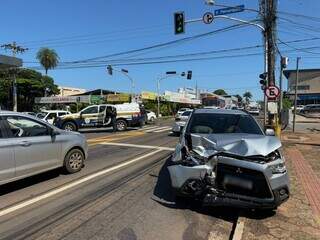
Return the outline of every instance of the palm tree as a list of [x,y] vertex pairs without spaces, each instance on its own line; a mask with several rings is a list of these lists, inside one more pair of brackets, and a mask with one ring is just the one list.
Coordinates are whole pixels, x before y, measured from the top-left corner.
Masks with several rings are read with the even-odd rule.
[[46,76],[49,69],[53,69],[58,65],[59,61],[59,57],[55,50],[47,48],[42,48],[37,52],[37,56],[36,57],[45,70]]
[[246,104],[248,105],[250,100],[252,97],[252,96],[251,92],[247,91],[243,94],[243,96],[245,99]]

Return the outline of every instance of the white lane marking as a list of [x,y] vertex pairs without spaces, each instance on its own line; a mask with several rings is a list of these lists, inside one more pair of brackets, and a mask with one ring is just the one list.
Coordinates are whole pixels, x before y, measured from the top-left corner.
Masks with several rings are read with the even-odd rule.
[[237,224],[235,228],[234,234],[233,235],[232,240],[241,240],[242,238],[243,233],[244,229],[244,220],[240,218],[239,218],[237,222]]
[[159,127],[162,127],[160,126],[157,125],[153,126],[145,127],[141,129],[138,130],[143,130],[141,131],[146,130],[155,129]]
[[167,131],[172,129],[172,127],[167,127],[167,128],[160,130],[154,131],[155,133],[159,133]]
[[164,129],[169,127],[167,126],[163,126],[165,127],[161,127],[154,129],[149,130],[145,131],[148,133],[151,132],[155,132],[155,130],[159,130]]
[[23,208],[50,197],[77,186],[83,183],[111,172],[129,165],[156,154],[161,151],[163,151],[162,149],[159,149],[136,158],[117,165],[107,169],[105,169],[89,175],[80,179],[60,187],[56,189],[54,189],[46,193],[35,197],[17,204],[10,207],[6,208],[0,210],[0,217],[16,211]]
[[126,143],[107,142],[102,142],[98,144],[102,145],[119,146],[131,147],[138,148],[151,149],[155,149],[168,151],[172,151],[176,150],[174,148],[166,147],[157,146],[145,145],[130,144]]

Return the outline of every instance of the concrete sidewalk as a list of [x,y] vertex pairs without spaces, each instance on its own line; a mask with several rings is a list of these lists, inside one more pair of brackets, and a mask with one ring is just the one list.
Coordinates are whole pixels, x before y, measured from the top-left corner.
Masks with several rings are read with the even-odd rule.
[[270,214],[261,214],[253,213],[240,218],[244,223],[244,229],[241,239],[315,239],[320,239],[320,143],[320,134],[301,133],[297,134],[286,133],[282,135],[283,142],[284,154],[286,158],[286,165],[289,173],[291,185],[291,195],[289,200],[278,208],[277,212]]

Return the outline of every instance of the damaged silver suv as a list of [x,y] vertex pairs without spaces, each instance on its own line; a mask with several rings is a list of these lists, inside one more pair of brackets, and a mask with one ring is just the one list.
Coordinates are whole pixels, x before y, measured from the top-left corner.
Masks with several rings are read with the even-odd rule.
[[284,158],[281,153],[281,143],[276,136],[267,136],[271,131],[264,133],[254,118],[245,112],[234,110],[206,109],[197,109],[192,114],[188,121],[168,167],[173,188],[179,196],[186,196],[201,200],[205,206],[220,206],[224,205],[257,209],[275,209],[289,198],[289,181]]

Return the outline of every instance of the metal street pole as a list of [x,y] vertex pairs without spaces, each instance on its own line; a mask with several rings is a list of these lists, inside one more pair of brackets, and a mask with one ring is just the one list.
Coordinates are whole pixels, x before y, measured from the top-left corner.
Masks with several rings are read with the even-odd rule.
[[297,101],[297,90],[298,86],[299,72],[299,62],[301,58],[299,57],[297,57],[296,62],[296,71],[295,88],[294,103],[294,107],[293,124],[293,132],[295,132],[296,117]]
[[157,81],[157,116],[159,119],[160,113],[160,76]]
[[[263,32],[264,36],[264,68],[264,72],[267,73],[266,76],[266,86],[268,86],[268,54],[268,48],[267,39],[265,35],[266,33],[265,31]],[[267,98],[265,94],[264,95],[264,128],[266,129],[267,120],[268,106]]]

